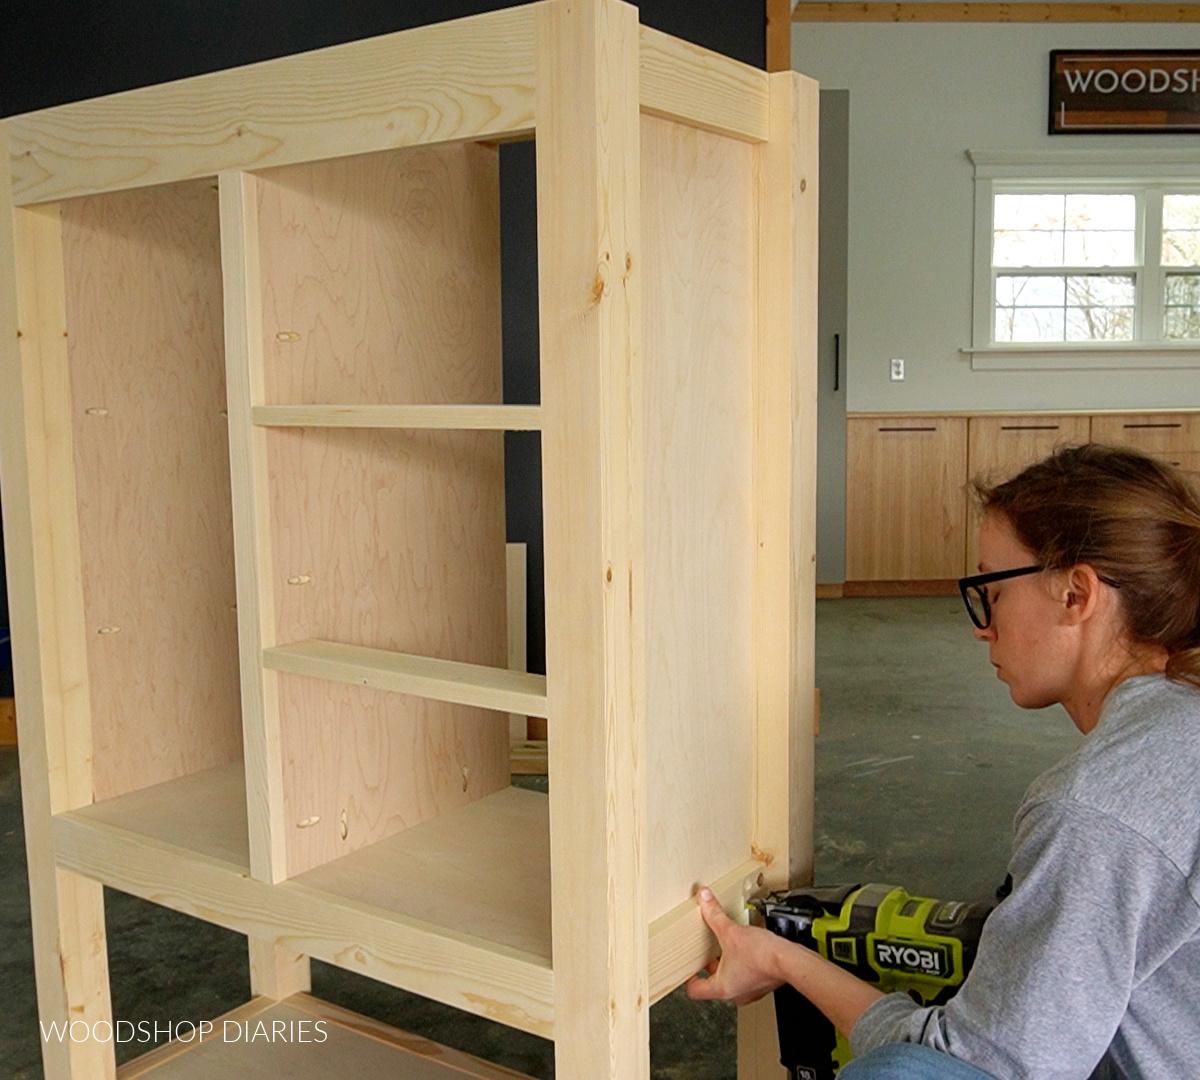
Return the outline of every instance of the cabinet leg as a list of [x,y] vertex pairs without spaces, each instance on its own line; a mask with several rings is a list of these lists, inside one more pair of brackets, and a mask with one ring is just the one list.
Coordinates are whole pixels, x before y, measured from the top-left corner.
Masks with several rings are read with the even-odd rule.
[[297,993],[307,992],[311,989],[310,968],[309,958],[272,941],[252,937],[248,938],[251,990],[255,996],[264,996],[274,1000],[281,1000]]
[[46,1080],[115,1080],[115,1061],[102,886],[97,882],[57,868],[47,868],[50,872],[43,875],[31,873],[31,917],[35,941],[35,963],[44,1074]]
[[769,995],[752,1004],[738,1009],[737,1044],[738,1080],[788,1080],[781,1064],[773,996]]

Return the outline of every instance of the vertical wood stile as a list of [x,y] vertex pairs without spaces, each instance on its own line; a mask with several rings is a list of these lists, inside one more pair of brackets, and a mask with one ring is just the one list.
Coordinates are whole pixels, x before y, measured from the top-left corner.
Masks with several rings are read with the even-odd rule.
[[[253,175],[232,170],[219,176],[227,396],[235,549],[245,772],[251,871],[257,879],[274,883],[286,879],[286,852],[283,836],[283,780],[276,673],[262,666],[262,650],[274,642],[275,607],[271,593],[268,485],[265,429],[253,425],[252,408],[265,402],[261,322],[261,288],[258,257],[257,180]],[[311,988],[309,959],[271,940],[248,939],[251,985],[254,994],[278,1000]]]
[[[0,186],[0,398],[0,460],[3,464],[2,493],[16,697],[21,701],[19,749],[39,1015],[44,1024],[111,1021],[102,886],[55,867],[51,816],[92,802],[90,706],[74,474],[60,216],[56,205],[13,212],[7,181]],[[116,1075],[112,1043],[43,1040],[43,1069],[48,1080],[106,1080]],[[0,130],[0,159],[8,160],[6,135]]]
[[[755,373],[755,503],[757,538],[755,633],[757,704],[755,720],[754,849],[766,863],[765,886],[774,890],[811,881],[812,843],[815,565],[817,137],[818,85],[790,71],[770,76],[770,138],[758,151],[759,264],[758,269],[758,352]],[[758,1002],[739,1011],[739,1080],[765,1080],[782,1076],[773,1017],[769,1004]]]
[[791,72],[773,78],[791,82],[792,114],[785,120],[791,140],[793,165],[791,178],[792,230],[791,348],[794,361],[792,464],[793,491],[791,559],[794,631],[792,636],[789,843],[790,880],[796,884],[811,883],[813,870],[815,655],[817,403],[818,186],[819,86],[815,80]]
[[272,592],[269,496],[266,445],[267,431],[252,424],[252,407],[265,402],[257,215],[257,177],[233,170],[219,176],[227,393],[236,571],[244,749],[251,872],[257,879],[273,883],[286,879],[286,851],[284,839],[283,770],[280,742],[277,674],[262,665],[262,650],[275,643],[275,606]]
[[644,687],[639,260],[639,174],[638,25],[636,8],[614,0],[556,0],[539,8],[537,27],[537,162],[542,413],[543,419],[550,797],[556,1072],[573,1080],[648,1079],[648,935],[645,892]]

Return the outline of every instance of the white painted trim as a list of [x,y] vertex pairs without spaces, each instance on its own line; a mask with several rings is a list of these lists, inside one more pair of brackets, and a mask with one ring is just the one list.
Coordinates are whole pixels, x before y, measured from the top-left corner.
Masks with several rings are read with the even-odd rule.
[[[1200,182],[1200,149],[1181,148],[1160,150],[1058,150],[1018,152],[965,151],[975,167],[975,188],[971,347],[960,351],[971,357],[972,370],[1037,370],[1180,368],[1199,367],[1200,349],[1195,344],[1165,342],[1160,337],[1163,322],[1162,267],[1149,254],[1162,246],[1162,187],[1196,189]],[[1082,188],[1108,188],[1136,193],[1138,201],[1138,265],[1113,270],[1137,275],[1135,325],[1136,341],[1111,344],[1000,345],[993,341],[995,272],[992,262],[993,213],[995,193],[1026,188],[1031,190],[1066,191]],[[1053,272],[1070,273],[1072,268],[1045,268]]]
[[1016,178],[1052,179],[1060,177],[1086,179],[1118,176],[1122,179],[1184,180],[1200,178],[1200,148],[1167,148],[1163,149],[1123,149],[1101,150],[1075,149],[1012,152],[967,150],[966,154],[974,166],[977,179]]
[[1200,368],[1200,347],[1189,346],[1139,345],[1135,343],[1116,347],[1091,345],[1048,348],[1032,348],[1020,346],[972,348],[959,350],[965,356],[970,356],[972,370],[1093,370],[1116,369],[1179,369]]

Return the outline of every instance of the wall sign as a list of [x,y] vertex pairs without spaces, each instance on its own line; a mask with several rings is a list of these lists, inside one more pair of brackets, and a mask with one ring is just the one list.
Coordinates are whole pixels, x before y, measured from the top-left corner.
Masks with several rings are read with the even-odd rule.
[[1200,132],[1200,50],[1054,50],[1050,54],[1049,134],[1071,134]]

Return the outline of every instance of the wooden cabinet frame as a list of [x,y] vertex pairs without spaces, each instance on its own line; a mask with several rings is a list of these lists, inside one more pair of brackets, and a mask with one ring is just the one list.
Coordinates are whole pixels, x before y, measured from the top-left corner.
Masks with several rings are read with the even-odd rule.
[[[689,894],[706,879],[735,913],[749,893],[809,879],[811,863],[815,438],[816,84],[790,72],[770,75],[638,25],[636,8],[611,0],[548,1],[16,117],[1,125],[13,174],[0,218],[0,445],[39,1005],[42,1021],[111,1020],[101,885],[115,887],[248,935],[254,994],[304,1005],[309,955],[555,1040],[559,1076],[618,1080],[648,1076],[648,1007],[710,959],[714,945]],[[537,138],[541,405],[512,407],[497,400],[279,400],[268,391],[274,327],[264,309],[263,184],[309,164],[464,145],[531,137]],[[131,649],[132,630],[94,619],[95,580],[109,572],[86,539],[100,508],[143,498],[103,475],[95,501],[81,495],[82,431],[97,418],[138,425],[78,396],[78,278],[96,277],[123,313],[134,285],[104,284],[125,233],[87,264],[77,253],[93,227],[79,210],[145,191],[153,204],[121,219],[136,223],[170,203],[163,269],[171,297],[143,296],[144,318],[221,319],[228,441],[212,445],[209,524],[229,514],[235,566],[210,587],[212,613],[242,713],[183,725],[201,744],[185,753],[171,734],[151,783],[110,777],[113,754],[137,764],[145,739],[97,731],[89,677],[99,648]],[[280,565],[278,439],[438,434],[540,429],[543,444],[548,676],[505,670],[504,618],[486,642],[488,663],[377,648],[362,640],[279,640],[280,590],[325,572]],[[282,681],[290,678],[495,714],[499,737],[477,719],[463,727],[508,752],[508,712],[548,718],[550,799],[515,790],[473,791],[408,828],[388,819],[360,847],[296,856],[296,807],[295,744]],[[114,1077],[111,1043],[45,1043],[49,1080]],[[741,1076],[778,1075],[773,1019],[761,1005],[742,1022]],[[150,533],[136,553],[160,601],[176,570]],[[164,449],[174,453],[172,417],[138,386]],[[202,263],[188,262],[171,213],[184,216]],[[135,1071],[167,1077],[185,1056],[165,1054]],[[735,702],[733,710],[689,712],[696,697]],[[169,357],[156,359],[173,386],[187,369]],[[496,897],[482,929],[473,924],[482,892]],[[95,362],[125,372],[116,346]],[[722,758],[738,759],[722,787]]]

